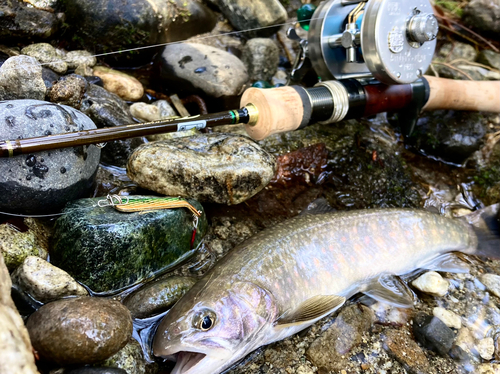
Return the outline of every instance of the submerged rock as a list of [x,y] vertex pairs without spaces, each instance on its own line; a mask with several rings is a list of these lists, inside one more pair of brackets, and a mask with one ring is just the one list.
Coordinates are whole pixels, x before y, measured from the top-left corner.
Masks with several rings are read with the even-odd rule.
[[[190,246],[193,229],[193,214],[185,208],[158,210],[144,212],[126,213],[120,212],[109,206],[97,207],[99,198],[78,200],[67,205],[62,216],[56,221],[51,259],[52,263],[64,270],[95,292],[115,291],[131,285],[173,266],[194,253]],[[194,247],[195,249],[208,228],[206,219],[203,214],[199,221]],[[203,211],[202,207],[196,200],[187,200],[197,209]]]
[[175,276],[152,282],[142,287],[127,297],[123,303],[130,311],[133,318],[145,318],[162,312],[167,310],[189,290],[196,282],[195,278]]
[[[81,111],[88,115],[95,123],[98,128],[126,125],[136,123],[130,113],[128,106],[118,95],[114,94],[95,84],[90,84],[82,100]],[[125,166],[129,157],[135,148],[144,143],[143,138],[133,138],[129,139],[119,140],[108,142],[102,151],[102,161],[110,165]]]
[[[20,155],[10,158],[1,158],[0,163],[0,175],[4,176],[0,182],[0,210],[25,213],[46,213],[59,210],[69,201],[85,196],[91,189],[100,159],[100,149],[93,145],[38,152],[36,154]],[[33,100],[15,100],[0,102],[0,139],[17,139],[95,129],[95,125],[86,115],[68,106]]]
[[449,282],[445,279],[438,273],[433,271],[430,271],[423,274],[413,281],[412,280],[412,285],[419,290],[425,293],[437,296],[444,296],[448,291],[449,286]]
[[433,310],[433,315],[438,318],[449,327],[457,329],[457,330],[461,328],[462,323],[461,322],[461,318],[455,313],[444,308],[440,307],[435,307]]
[[203,91],[207,94],[215,97],[236,95],[240,93],[241,89],[248,79],[247,71],[243,62],[236,57],[220,49],[196,43],[180,43],[166,46],[161,56],[161,77],[168,84],[175,84],[180,89],[186,92],[190,92],[199,89]]
[[425,347],[435,351],[444,356],[449,352],[452,346],[455,336],[452,330],[448,327],[438,318],[426,314],[422,312],[420,312],[415,315],[413,322],[413,332],[417,340]]
[[3,258],[0,254],[0,373],[33,374],[37,374],[38,371],[36,367],[28,332],[21,317],[18,312],[11,298],[11,282],[8,270],[4,264]]
[[138,148],[130,158],[127,167],[127,172],[130,178],[141,186],[162,194],[176,196],[190,196],[201,201],[213,202],[231,205],[240,203],[254,195],[265,187],[274,175],[275,169],[275,159],[256,143],[247,137],[227,134],[213,133],[156,142],[147,144]]
[[[8,58],[0,67],[0,100],[14,100],[25,99],[44,100],[45,96],[46,88],[42,74],[42,68],[36,59],[28,56],[21,55]],[[2,139],[6,139],[4,136]]]
[[87,364],[99,362],[109,357],[120,350],[130,340],[132,333],[132,322],[129,311],[117,301],[94,297],[81,297],[58,300],[47,304],[31,315],[26,324],[34,349],[46,360],[62,365],[79,364]]
[[17,285],[19,289],[25,292],[34,299],[40,302],[45,303],[69,296],[88,296],[88,291],[64,271],[54,266],[41,258],[33,256],[29,256],[25,260],[22,265],[17,268],[12,275],[13,284]]
[[146,374],[146,360],[145,360],[141,345],[134,339],[132,337],[125,346],[112,356],[107,359],[103,362],[98,365],[101,365],[124,370],[128,374]]
[[422,349],[411,337],[409,332],[403,330],[389,329],[385,332],[384,341],[385,347],[389,354],[402,364],[404,368],[408,370],[411,373],[420,374],[429,372],[429,362]]
[[48,255],[48,233],[44,227],[35,218],[24,218],[23,223],[23,229],[15,226],[9,223],[0,224],[0,251],[7,267],[11,272],[23,263],[28,256],[37,256],[45,260]]
[[124,100],[129,101],[136,101],[142,98],[144,93],[144,89],[140,81],[139,81],[134,77],[122,72],[102,66],[98,66],[93,68],[93,75],[101,78],[104,84],[104,88],[109,91],[116,94]]

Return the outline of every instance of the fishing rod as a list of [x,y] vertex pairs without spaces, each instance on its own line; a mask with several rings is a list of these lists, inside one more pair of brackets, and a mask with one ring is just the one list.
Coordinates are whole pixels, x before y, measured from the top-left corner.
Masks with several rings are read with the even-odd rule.
[[345,119],[366,117],[383,112],[396,112],[404,136],[411,133],[422,110],[446,109],[500,112],[500,82],[458,81],[422,75],[431,63],[435,48],[438,25],[430,3],[423,1],[417,4],[412,0],[330,0],[322,3],[314,12],[306,26],[309,31],[307,40],[300,38],[292,27],[288,32],[289,38],[299,41],[300,51],[293,65],[291,76],[292,80],[300,80],[310,66],[324,80],[311,89],[296,85],[267,89],[249,88],[243,93],[239,109],[178,119],[171,119],[22,139],[0,141],[0,158],[54,149],[94,144],[99,145],[110,141],[155,134],[241,123],[252,138],[260,140],[276,133],[296,130],[317,122],[324,124],[334,123]]

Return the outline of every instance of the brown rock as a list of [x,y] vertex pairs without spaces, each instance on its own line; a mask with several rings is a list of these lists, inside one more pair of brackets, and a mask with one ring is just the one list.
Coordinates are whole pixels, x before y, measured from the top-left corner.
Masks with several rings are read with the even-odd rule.
[[385,332],[385,348],[391,356],[392,356],[399,362],[411,373],[417,374],[426,373],[429,371],[429,363],[424,352],[416,342],[410,337],[409,332],[402,330],[390,329]]
[[118,351],[124,346],[130,338],[132,333],[132,323],[130,312],[118,301],[94,297],[81,297],[79,298],[63,299],[45,305],[32,315],[27,322],[27,327],[34,347],[43,358],[61,365],[94,363],[104,360]]
[[369,330],[374,319],[373,313],[368,307],[361,305],[352,305],[343,309],[334,322],[323,334],[314,341],[306,352],[307,357],[318,369],[321,372],[339,371],[348,366],[348,359],[345,355],[356,346],[360,344],[362,340],[362,335]]
[[80,108],[82,99],[85,92],[87,86],[87,82],[84,78],[80,76],[75,74],[71,74],[60,78],[48,91],[47,94],[50,101],[55,103],[67,105],[78,109]]

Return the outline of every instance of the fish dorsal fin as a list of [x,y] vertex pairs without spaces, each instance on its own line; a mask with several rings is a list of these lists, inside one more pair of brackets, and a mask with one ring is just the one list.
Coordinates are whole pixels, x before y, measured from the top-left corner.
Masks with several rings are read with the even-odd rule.
[[414,293],[399,277],[389,274],[383,274],[367,284],[362,292],[363,293],[378,301],[385,302],[397,307],[408,308],[413,306],[414,300]]
[[456,254],[452,252],[448,252],[440,255],[432,259],[423,265],[418,268],[422,269],[436,271],[444,272],[457,273],[468,273],[470,270],[469,266]]
[[335,209],[331,207],[327,200],[324,198],[318,198],[310,203],[303,211],[301,211],[300,215],[312,215],[323,214],[335,211]]
[[335,295],[317,295],[303,302],[295,309],[287,312],[276,320],[275,325],[279,327],[283,327],[286,325],[300,324],[320,318],[331,313],[340,307],[345,303],[346,299],[347,298]]

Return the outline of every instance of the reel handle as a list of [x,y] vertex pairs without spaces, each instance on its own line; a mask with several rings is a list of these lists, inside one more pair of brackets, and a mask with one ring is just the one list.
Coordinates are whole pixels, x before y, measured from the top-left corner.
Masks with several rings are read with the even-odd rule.
[[425,76],[425,78],[429,84],[430,88],[429,98],[422,110],[432,110],[445,109],[475,111],[482,111],[500,113],[500,81],[473,81],[457,80]]

